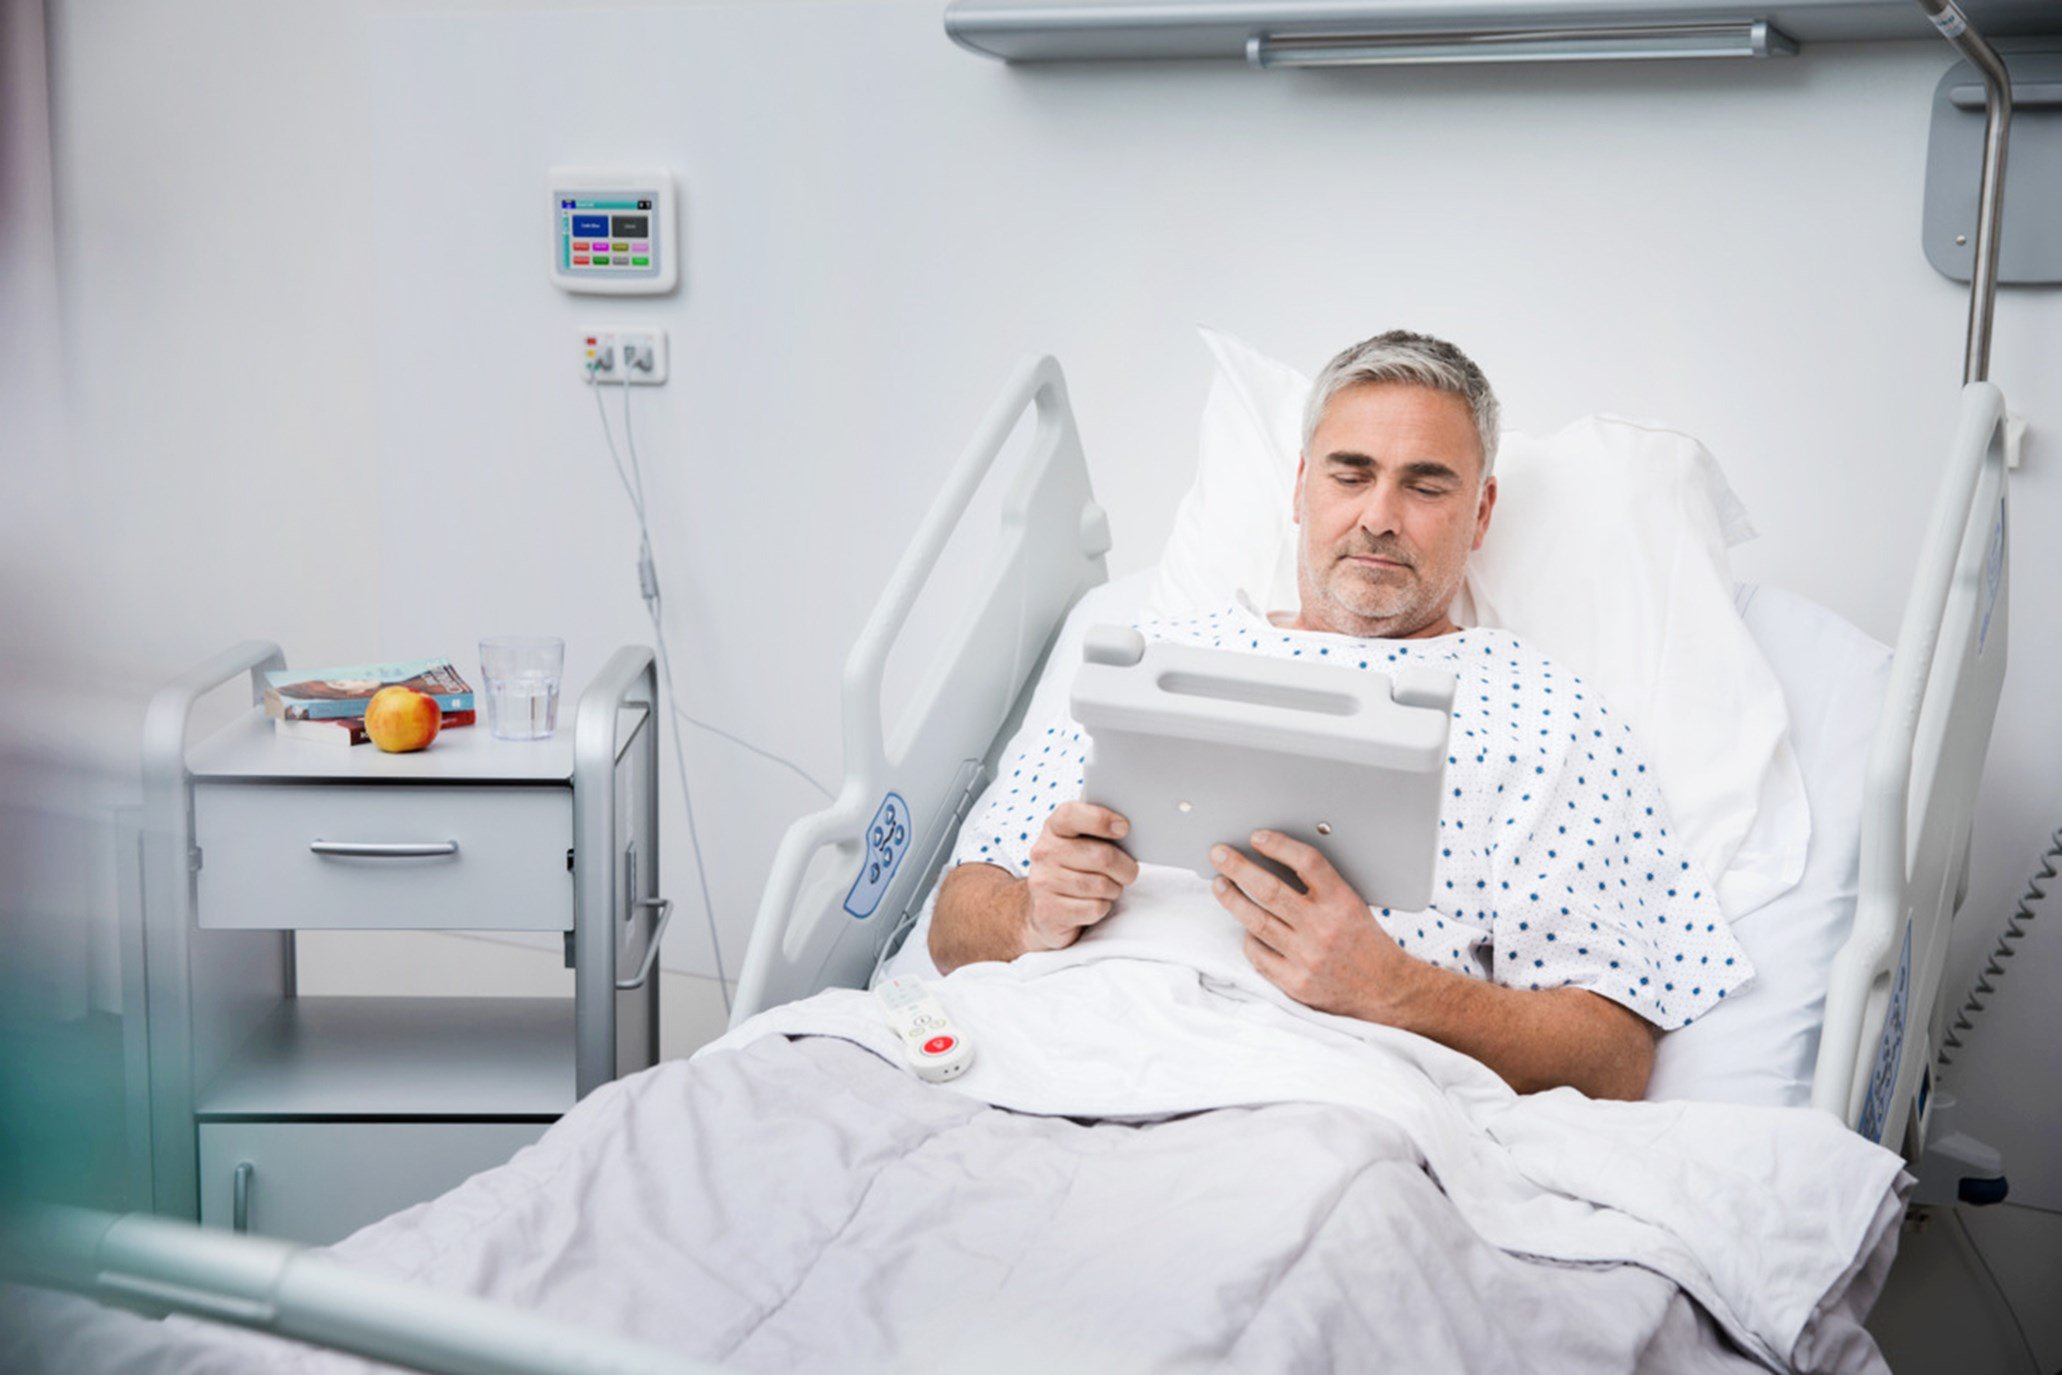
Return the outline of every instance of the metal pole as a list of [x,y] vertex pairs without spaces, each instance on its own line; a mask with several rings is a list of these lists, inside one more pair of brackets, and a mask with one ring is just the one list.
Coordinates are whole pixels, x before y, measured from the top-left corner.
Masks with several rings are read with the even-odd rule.
[[2001,221],[2012,98],[2009,74],[1997,52],[1971,25],[1953,0],[1916,0],[1935,26],[1976,68],[1983,78],[1986,92],[1986,131],[1978,199],[1978,214],[1965,361],[1964,383],[1987,380],[1997,277]]

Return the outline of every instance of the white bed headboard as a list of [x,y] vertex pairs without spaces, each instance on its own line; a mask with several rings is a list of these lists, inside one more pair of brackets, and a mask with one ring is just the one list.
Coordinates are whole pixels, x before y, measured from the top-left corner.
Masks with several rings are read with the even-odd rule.
[[[863,986],[883,943],[927,889],[965,812],[985,781],[990,751],[1007,732],[1069,608],[1082,592],[1106,580],[1107,519],[1095,503],[1059,364],[1048,356],[1021,367],[946,480],[847,661],[843,683],[845,776],[833,805],[796,823],[782,839],[758,913],[733,1007],[732,1022],[830,985]],[[884,670],[920,594],[990,470],[1006,487],[985,581],[943,652],[929,667],[888,738],[881,717]],[[1031,406],[1037,413],[1029,445],[1001,467],[996,467],[1019,420]]]

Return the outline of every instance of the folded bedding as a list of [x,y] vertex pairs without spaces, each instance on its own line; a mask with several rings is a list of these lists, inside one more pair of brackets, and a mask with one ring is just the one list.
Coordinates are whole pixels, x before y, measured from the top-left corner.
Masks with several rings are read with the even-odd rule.
[[[1149,871],[1124,913],[1068,951],[959,970],[934,991],[976,1050],[974,1067],[952,1085],[926,1085],[907,1072],[871,994],[839,989],[761,1015],[698,1054],[602,1088],[508,1164],[347,1238],[332,1257],[421,1287],[484,1296],[742,1370],[1484,1370],[1683,1371],[1882,1369],[1860,1322],[1887,1272],[1907,1181],[1898,1159],[1810,1109],[1590,1101],[1567,1089],[1521,1097],[1478,1063],[1420,1038],[1303,1009],[1261,982],[1170,871]],[[70,1310],[65,1322],[6,1322],[0,1361],[10,1369],[332,1372],[365,1364],[268,1338]]]

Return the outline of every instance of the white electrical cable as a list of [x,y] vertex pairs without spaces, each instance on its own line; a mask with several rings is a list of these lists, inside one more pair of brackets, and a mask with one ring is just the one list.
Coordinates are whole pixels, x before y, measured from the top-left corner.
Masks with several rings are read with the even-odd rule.
[[679,719],[702,730],[728,741],[740,748],[787,769],[820,793],[828,801],[836,801],[836,795],[817,779],[792,761],[752,743],[720,727],[689,714],[675,702],[672,711]]
[[[640,593],[652,623],[666,699],[670,704],[678,701],[663,624],[661,591],[653,559],[641,470],[631,425],[629,364],[625,358],[621,382],[625,446],[629,454],[631,481],[640,536],[639,571]],[[720,993],[727,1017],[731,1010],[732,1000],[713,901],[709,889],[705,857],[701,846],[680,733],[669,731],[683,798],[683,807]],[[601,409],[606,433],[606,407]]]
[[[675,700],[672,705],[672,714],[686,723],[723,739],[790,772],[828,800],[835,801],[836,793],[818,778],[791,759],[756,744],[724,728],[690,714]],[[624,468],[613,442],[613,431],[602,405],[598,381],[593,376],[595,365],[589,364],[590,382],[595,385],[597,406],[611,458],[622,486],[635,512],[639,515],[641,550],[649,543],[649,532],[643,516],[643,504],[639,488],[633,487],[630,473]]]
[[[596,363],[588,364],[588,378],[611,460],[638,522],[640,541],[638,573],[640,594],[652,622],[665,698],[673,715],[722,737],[759,756],[782,765],[831,798],[831,792],[796,763],[689,715],[679,705],[663,623],[663,598],[654,563],[640,463],[631,422],[629,363],[623,358],[622,401],[624,437],[631,464],[627,471],[617,450],[598,381]],[[682,744],[677,730],[670,732],[700,893],[720,991],[726,1014],[731,1010],[732,998],[696,820]]]

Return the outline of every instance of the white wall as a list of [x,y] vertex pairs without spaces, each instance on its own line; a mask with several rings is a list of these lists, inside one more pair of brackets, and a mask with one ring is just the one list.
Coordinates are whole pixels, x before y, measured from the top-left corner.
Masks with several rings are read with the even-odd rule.
[[[208,0],[180,5],[57,3],[59,234],[82,473],[110,591],[89,648],[140,683],[242,635],[277,636],[297,661],[467,650],[482,632],[564,632],[576,674],[645,630],[635,592],[632,527],[574,365],[577,328],[619,320],[671,330],[674,381],[634,397],[685,701],[696,713],[834,778],[836,668],[933,486],[1016,358],[1049,350],[1065,364],[1122,572],[1151,561],[1185,480],[1207,368],[1188,326],[1209,320],[1309,368],[1350,338],[1401,323],[1457,338],[1488,368],[1516,425],[1546,428],[1596,408],[1661,418],[1707,438],[1764,531],[1738,571],[1799,589],[1891,639],[1956,395],[1965,296],[1927,267],[1917,239],[1930,90],[1950,55],[1936,44],[1814,49],[1797,62],[1285,75],[1221,66],[1012,69],[968,55],[942,37],[939,0],[578,7],[381,5],[364,11]],[[2039,533],[2062,516],[2053,376],[2062,311],[2053,294],[2012,292],[2001,306],[1995,374],[2036,432],[2014,499],[2015,657],[1978,830],[1975,911],[2003,915],[2062,810],[2062,741],[2049,706],[2062,569]],[[546,283],[545,169],[557,164],[661,164],[679,177],[686,229],[683,289],[657,301],[566,297]],[[2036,933],[1965,1065],[1983,1131],[2009,1150],[2020,1191],[2062,1207],[2062,1172],[2043,1144],[2061,1126],[2062,1032],[2043,1005],[2062,970],[2062,935]],[[784,825],[816,801],[806,784],[718,739],[686,737],[728,961],[734,973],[767,861]],[[667,886],[686,896],[690,858],[670,801]],[[690,911],[668,961],[711,967]]]

